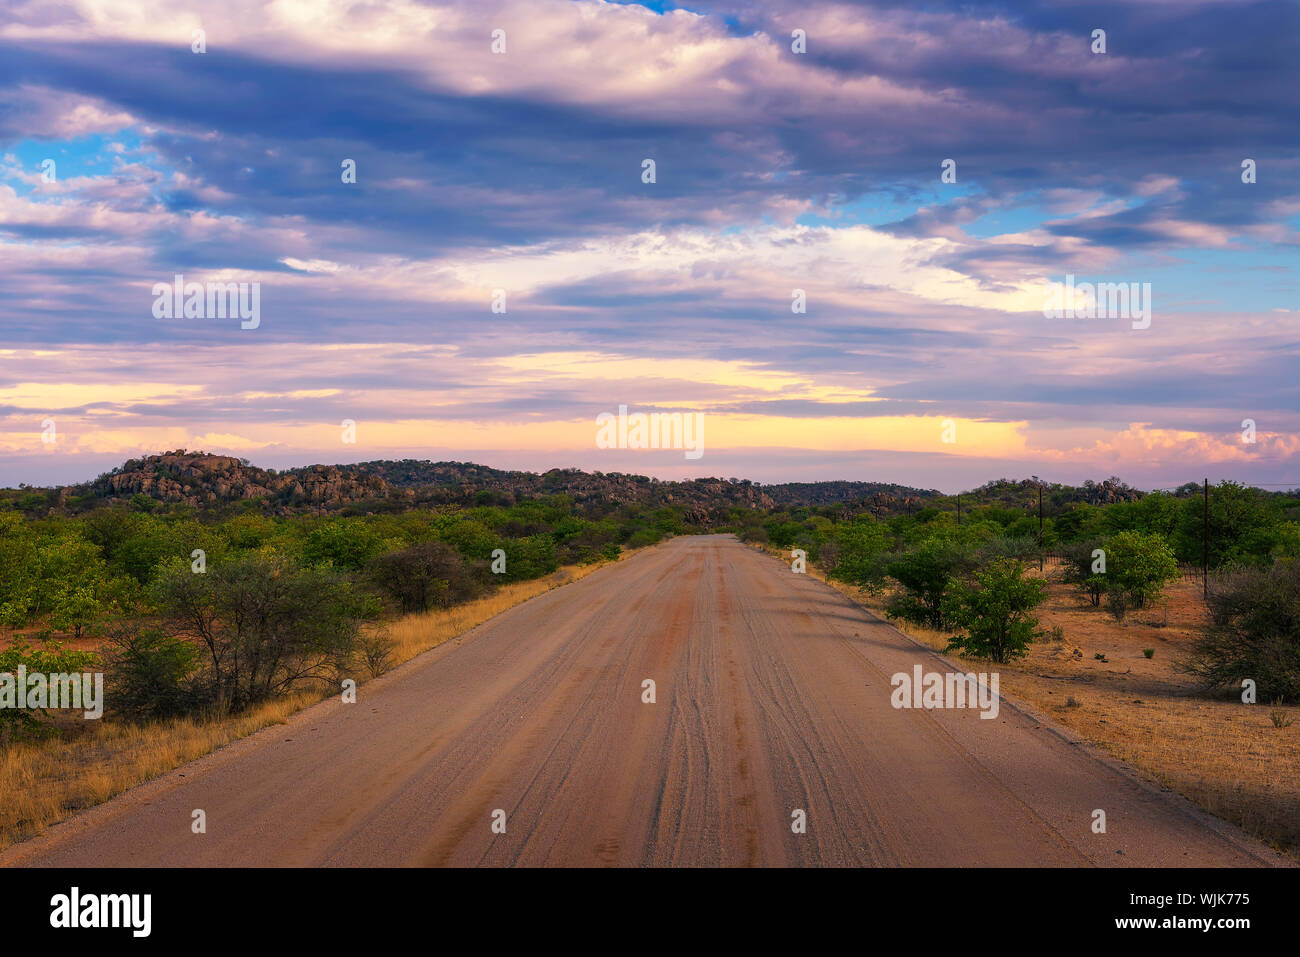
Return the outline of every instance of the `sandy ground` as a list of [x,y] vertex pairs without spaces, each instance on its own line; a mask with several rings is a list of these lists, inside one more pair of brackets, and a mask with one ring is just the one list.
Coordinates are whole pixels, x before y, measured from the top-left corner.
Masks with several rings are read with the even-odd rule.
[[[922,865],[1163,866],[1280,864],[1282,859],[1243,833],[1104,760],[1059,725],[1002,701],[997,719],[985,721],[976,710],[894,709],[889,677],[897,672],[950,670],[950,665],[829,587],[725,536],[679,538],[523,604],[360,689],[359,703],[326,702],[112,800],[0,855],[2,865],[173,865]],[[656,681],[657,702],[642,703],[644,679]],[[206,813],[206,834],[191,831],[194,810]],[[806,812],[806,834],[791,830],[795,810]],[[1096,809],[1106,811],[1106,833],[1092,830]],[[496,810],[504,811],[505,833],[492,830]]]

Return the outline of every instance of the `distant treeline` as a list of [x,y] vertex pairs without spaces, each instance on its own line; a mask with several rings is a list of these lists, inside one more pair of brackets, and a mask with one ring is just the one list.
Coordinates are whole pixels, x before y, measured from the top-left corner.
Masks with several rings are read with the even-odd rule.
[[1021,655],[1040,636],[1032,610],[1047,597],[1043,580],[1027,576],[1028,566],[1051,553],[1063,579],[1078,588],[1082,603],[1107,609],[1117,620],[1158,600],[1183,566],[1206,565],[1211,622],[1195,652],[1182,665],[1209,689],[1240,689],[1247,678],[1260,695],[1293,700],[1300,696],[1300,495],[1271,493],[1232,482],[1129,497],[1112,481],[1105,491],[1119,500],[1099,505],[1070,500],[1070,492],[1015,483],[991,483],[983,491],[998,504],[982,504],[979,496],[966,496],[960,512],[956,501],[928,504],[909,513],[877,517],[873,510],[851,512],[843,504],[782,509],[761,515],[737,516],[733,530],[745,541],[801,550],[832,577],[885,596],[888,615],[951,634],[950,648],[1001,662]]
[[[1208,504],[1193,490],[1130,496],[1121,482],[1107,481],[1086,492],[1119,499],[1103,505],[1073,500],[1079,490],[1045,489],[1040,521],[1036,485],[992,483],[957,510],[955,497],[919,501],[902,487],[877,487],[873,500],[787,507],[622,504],[562,494],[488,505],[495,493],[478,491],[479,505],[416,506],[370,514],[269,514],[259,499],[201,507],[136,493],[124,502],[76,513],[26,508],[14,495],[0,499],[0,625],[11,630],[10,648],[0,653],[0,669],[84,670],[88,651],[65,651],[59,640],[93,637],[107,651],[111,710],[142,717],[242,709],[312,681],[326,687],[360,665],[382,671],[386,651],[367,621],[466,602],[506,582],[540,578],[564,565],[597,562],[678,534],[731,529],[746,541],[803,549],[835,577],[869,588],[891,590],[891,614],[960,632],[957,646],[1005,660],[1035,636],[1031,609],[1042,598],[1038,585],[1023,579],[1024,562],[1050,550],[1060,557],[1084,598],[1117,615],[1155,600],[1181,564],[1210,563],[1237,591],[1217,599],[1215,641],[1242,654],[1203,661],[1206,682],[1226,683],[1243,669],[1269,692],[1292,697],[1300,687],[1300,666],[1288,679],[1267,661],[1300,661],[1300,590],[1292,579],[1300,551],[1300,499],[1225,482],[1209,488]],[[0,709],[0,742],[37,727],[32,715]],[[1241,652],[1242,635],[1260,635],[1265,644]],[[1098,574],[1094,557],[1104,551],[1110,564]],[[1012,619],[992,621],[989,609]]]
[[[951,528],[971,540],[1010,539],[1046,550],[1098,540],[1126,531],[1158,535],[1167,543],[1179,563],[1201,565],[1208,541],[1208,562],[1211,570],[1232,565],[1266,565],[1275,558],[1300,555],[1300,493],[1273,493],[1229,481],[1209,486],[1208,507],[1200,486],[1191,483],[1173,492],[1152,492],[1102,505],[1070,500],[1080,489],[1044,485],[1041,527],[1037,489],[1033,484],[999,481],[962,496],[959,514],[956,495],[925,503],[908,514],[894,512],[880,519],[892,545],[910,544]],[[805,549],[816,561],[824,545],[838,546],[836,529],[846,521],[876,518],[869,505],[852,510],[843,504],[791,507],[738,517],[731,529],[747,540]],[[1111,480],[1103,485],[1123,491],[1128,487]],[[1083,489],[1103,487],[1089,482]]]

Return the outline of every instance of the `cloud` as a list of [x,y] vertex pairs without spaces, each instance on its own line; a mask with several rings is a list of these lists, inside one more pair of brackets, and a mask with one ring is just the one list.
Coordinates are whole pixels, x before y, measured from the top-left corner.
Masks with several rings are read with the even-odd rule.
[[[10,455],[24,456],[39,401],[69,417],[68,454],[103,455],[157,442],[329,457],[337,418],[357,417],[389,451],[419,450],[431,431],[470,450],[542,454],[546,441],[579,457],[588,418],[625,400],[708,409],[733,435],[732,461],[753,464],[763,442],[837,469],[893,453],[933,476],[962,473],[968,460],[1076,465],[1147,458],[1181,468],[1197,456],[1250,472],[1288,468],[1300,419],[1294,373],[1294,256],[1300,195],[1294,121],[1300,88],[1290,44],[1300,13],[1285,4],[1164,3],[1107,8],[1108,53],[1089,52],[1093,10],[1060,5],[708,2],[668,13],[596,1],[234,0],[181,7],[158,0],[25,0],[0,11],[0,306],[9,353],[0,356],[0,390],[41,386],[0,400]],[[1042,281],[1065,276],[1153,283],[1157,311],[1150,330],[1042,319]],[[188,280],[261,283],[263,322],[254,333],[221,323],[154,320],[150,289],[179,273]],[[1227,450],[1220,440],[1244,414],[1258,418],[1272,452]],[[929,450],[935,417],[967,423],[968,447]],[[45,184],[38,162],[58,157],[60,177]],[[1240,161],[1258,160],[1258,183],[1241,183]],[[957,161],[957,183],[939,182],[943,159]],[[808,32],[807,54],[789,48],[794,28]],[[205,30],[208,53],[190,52],[192,30]],[[507,53],[492,53],[492,30],[506,30]],[[489,310],[494,290],[507,292],[507,313]],[[791,312],[793,290],[807,294],[807,312]],[[339,176],[345,159],[356,161],[356,184]],[[655,183],[641,181],[644,159],[656,161]]]

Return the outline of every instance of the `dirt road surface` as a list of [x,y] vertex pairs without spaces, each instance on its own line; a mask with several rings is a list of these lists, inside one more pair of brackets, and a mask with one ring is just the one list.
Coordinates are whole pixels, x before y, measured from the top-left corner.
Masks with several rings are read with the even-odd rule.
[[[995,720],[970,709],[894,709],[892,674],[952,670],[947,663],[819,582],[727,536],[679,538],[518,606],[466,635],[360,688],[357,704],[331,700],[86,812],[1,855],[0,864],[49,866],[508,865],[895,865],[1172,866],[1280,864],[1281,859],[1246,835],[1097,758],[1062,731],[1003,700]],[[191,832],[193,810],[206,812],[206,834]],[[656,702],[642,703],[644,680],[655,681]],[[1094,810],[1105,811],[1106,833],[1093,833]],[[504,834],[492,829],[497,810],[504,812]],[[794,832],[799,809],[807,831]]]

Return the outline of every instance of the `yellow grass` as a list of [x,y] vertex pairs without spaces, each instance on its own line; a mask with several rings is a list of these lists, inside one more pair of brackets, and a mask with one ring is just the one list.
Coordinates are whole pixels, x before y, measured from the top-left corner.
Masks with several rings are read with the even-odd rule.
[[[999,666],[1001,693],[1049,716],[1095,746],[1142,772],[1160,787],[1178,791],[1209,812],[1231,822],[1290,857],[1300,860],[1300,708],[1242,704],[1238,697],[1206,695],[1177,665],[1190,651],[1208,619],[1199,582],[1187,579],[1173,583],[1154,607],[1132,611],[1121,625],[1104,609],[1085,604],[1073,587],[1061,582],[1050,562],[1045,574],[1049,584],[1047,601],[1035,611],[1044,632],[1060,627],[1061,639],[1047,637],[1032,645],[1026,658]],[[943,651],[949,634],[894,620],[892,625],[928,647]],[[827,583],[883,619],[885,599],[840,582]],[[1279,709],[1294,720],[1290,727],[1275,727],[1269,713]],[[788,563],[790,554],[768,546],[764,550]],[[826,582],[823,572],[809,564],[808,573]],[[1149,660],[1143,649],[1155,649]],[[1032,564],[1029,574],[1041,574]]]
[[301,693],[269,703],[239,717],[218,721],[184,719],[141,725],[125,722],[88,722],[84,733],[71,737],[14,745],[0,754],[0,849],[31,836],[80,810],[101,803],[122,792],[272,724],[283,723],[291,714],[321,699],[321,693]]
[[[80,721],[62,737],[0,749],[0,849],[41,832],[48,826],[272,724],[284,723],[291,715],[332,695],[334,691],[302,691],[264,704],[238,716],[209,720],[190,718],[144,724],[108,721]],[[546,578],[506,585],[487,596],[454,608],[414,614],[380,626],[394,642],[393,667],[461,634],[516,605],[552,589],[584,577],[608,562],[582,566],[566,566]]]
[[579,566],[565,566],[546,578],[509,584],[489,595],[453,608],[413,614],[381,627],[394,644],[393,665],[400,664],[451,639],[460,635],[515,605],[555,588],[581,579],[606,563]]

